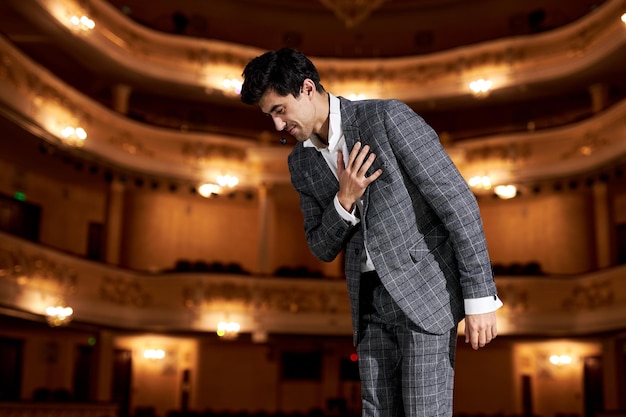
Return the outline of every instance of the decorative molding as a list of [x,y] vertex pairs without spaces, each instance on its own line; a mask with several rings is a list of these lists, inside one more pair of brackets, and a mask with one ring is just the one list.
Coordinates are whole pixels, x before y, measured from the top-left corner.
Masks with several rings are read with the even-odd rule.
[[[142,330],[215,331],[218,322],[228,317],[242,323],[241,331],[251,333],[256,331],[303,334],[351,334],[350,312],[346,284],[343,280],[268,277],[210,273],[185,273],[145,274],[124,270],[65,254],[0,232],[0,305],[16,311],[43,315],[47,299],[54,291],[67,291],[68,304],[74,309],[74,321]],[[626,282],[622,279],[626,265],[593,273],[569,277],[497,277],[496,282],[504,307],[498,311],[500,333],[504,335],[537,334],[583,334],[621,329],[626,319]]]
[[615,289],[613,283],[609,280],[604,280],[583,284],[578,284],[573,288],[568,296],[563,302],[563,308],[569,311],[574,311],[581,312],[600,309],[609,307],[613,305],[615,300]]
[[[608,0],[592,13],[573,23],[543,34],[507,38],[428,55],[382,59],[344,59],[312,57],[326,83],[337,94],[349,96],[357,85],[369,91],[359,91],[371,97],[387,98],[391,97],[406,101],[423,101],[470,94],[468,83],[487,74],[494,81],[494,90],[565,77],[616,53],[626,45],[626,34],[620,19],[624,5],[623,0]],[[88,0],[88,8],[98,22],[90,36],[79,36],[65,27],[68,40],[103,58],[115,63],[122,69],[136,73],[138,77],[152,78],[198,88],[202,91],[225,96],[220,84],[226,76],[238,76],[247,62],[264,51],[259,49],[224,42],[180,37],[151,31],[133,22],[102,0]],[[64,28],[63,17],[56,11],[60,6],[73,7],[74,0],[34,0],[27,2],[16,2],[21,12],[34,22],[51,21]],[[372,0],[359,8],[363,13],[346,12],[346,18],[355,22],[383,4],[384,0]],[[331,1],[320,0],[325,5],[338,13],[353,8],[354,0]]]
[[383,5],[388,0],[319,0],[323,5],[329,9],[344,23],[347,28],[353,28],[363,21],[374,11]]
[[150,306],[151,302],[151,297],[149,293],[143,289],[142,284],[139,279],[120,276],[107,276],[102,277],[100,289],[100,299],[115,304],[123,306],[130,306],[138,308],[142,308]]
[[[212,165],[211,158],[225,156],[218,164],[234,164],[241,190],[255,190],[260,184],[289,183],[289,175],[286,162],[289,147],[269,146],[257,138],[237,138],[160,129],[131,121],[82,95],[30,60],[5,40],[0,39],[0,104],[16,115],[14,119],[25,126],[35,124],[49,134],[43,138],[58,145],[63,143],[58,133],[63,126],[83,126],[89,135],[81,150],[125,170],[197,184],[214,174],[205,170],[226,168]],[[544,34],[500,40],[430,55],[379,60],[315,59],[320,71],[336,93],[347,92],[362,80],[379,95],[407,100],[434,100],[442,96],[462,96],[468,94],[466,82],[476,75],[487,72],[502,76],[495,89],[558,78],[592,65],[626,46],[626,32],[620,19],[624,0],[609,0],[593,13],[570,25]],[[495,172],[493,184],[526,183],[598,169],[626,152],[626,100],[583,122],[561,128],[498,136],[446,144],[446,148],[466,179],[490,170]],[[67,41],[119,64],[138,75],[200,88],[205,95],[208,85],[205,77],[240,73],[246,61],[262,52],[256,49],[206,40],[188,39],[149,31],[126,18],[102,0],[89,0],[80,4],[99,20],[92,34],[79,36],[67,30]],[[79,7],[71,0],[34,0],[15,4],[35,22],[57,21],[52,6]]]

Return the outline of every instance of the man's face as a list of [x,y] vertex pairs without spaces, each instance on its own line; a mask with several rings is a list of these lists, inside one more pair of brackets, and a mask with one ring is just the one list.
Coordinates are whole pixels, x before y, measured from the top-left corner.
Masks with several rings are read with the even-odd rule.
[[312,100],[312,95],[304,91],[296,98],[291,94],[282,97],[272,90],[268,90],[264,94],[259,102],[260,109],[273,120],[276,130],[285,132],[291,135],[299,142],[303,142],[310,138],[315,125],[315,107]]

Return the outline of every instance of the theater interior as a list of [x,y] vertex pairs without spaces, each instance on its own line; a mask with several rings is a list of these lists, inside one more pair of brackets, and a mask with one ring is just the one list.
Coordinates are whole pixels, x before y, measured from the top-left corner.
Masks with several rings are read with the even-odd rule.
[[280,144],[283,136],[257,107],[244,105],[239,98],[244,64],[266,51],[288,46],[302,51],[316,64],[326,91],[353,100],[395,98],[406,103],[431,125],[478,200],[502,309],[497,310],[499,337],[477,352],[464,342],[464,323],[459,324],[453,413],[458,417],[618,417],[626,414],[626,0],[228,0],[2,0],[0,8],[0,417],[355,417],[361,414],[360,387],[342,257],[326,263],[315,258],[307,247],[298,197],[291,184],[286,160],[296,141]]

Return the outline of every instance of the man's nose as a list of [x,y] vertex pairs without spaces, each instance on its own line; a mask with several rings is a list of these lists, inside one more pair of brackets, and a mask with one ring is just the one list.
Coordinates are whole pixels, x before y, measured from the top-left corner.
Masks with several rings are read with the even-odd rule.
[[286,124],[283,120],[277,117],[274,117],[273,120],[275,127],[277,131],[282,131],[284,128]]

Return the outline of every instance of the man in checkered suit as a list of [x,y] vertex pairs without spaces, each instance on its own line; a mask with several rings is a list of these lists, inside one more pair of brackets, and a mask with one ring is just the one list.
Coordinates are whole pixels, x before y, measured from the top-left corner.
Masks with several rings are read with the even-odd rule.
[[245,69],[241,98],[244,103],[258,105],[272,120],[277,130],[293,136],[297,142],[288,159],[292,183],[299,194],[306,236],[311,251],[322,261],[332,261],[344,250],[346,276],[362,386],[363,415],[378,417],[452,416],[454,365],[458,323],[465,317],[465,341],[477,349],[484,346],[497,336],[495,311],[503,304],[498,299],[477,202],[466,183],[446,153],[432,128],[408,106],[397,100],[366,100],[354,102],[325,92],[314,64],[300,52],[286,48],[268,52],[250,61]]

